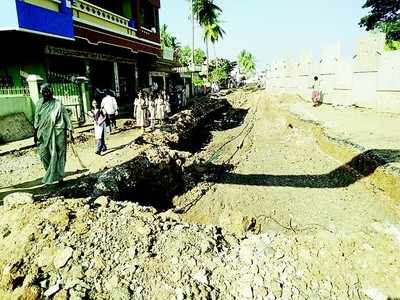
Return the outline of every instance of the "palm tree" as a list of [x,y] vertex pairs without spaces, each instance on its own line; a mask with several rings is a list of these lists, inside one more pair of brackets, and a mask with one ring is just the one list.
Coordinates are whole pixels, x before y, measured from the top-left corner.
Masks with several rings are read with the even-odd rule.
[[255,59],[254,55],[251,53],[245,50],[242,50],[239,55],[238,58],[238,60],[239,70],[247,74],[254,72],[256,68]]
[[209,40],[214,44],[221,38],[222,38],[225,32],[221,27],[221,23],[219,19],[222,9],[213,2],[213,0],[192,0],[192,14],[197,20],[199,24],[203,30],[203,37],[206,44],[207,62],[207,76],[208,78],[209,60]]
[[182,47],[177,39],[177,38],[168,32],[168,26],[165,24],[164,23],[161,27],[160,32],[160,39],[162,47],[163,48],[172,48],[174,52],[174,59],[176,59],[178,55],[178,50]]
[[208,46],[209,40],[215,47],[215,43],[221,38],[222,38],[225,33],[224,29],[220,26],[220,22],[217,18],[214,23],[208,24],[203,27],[204,39],[206,46],[207,60],[209,60],[209,44]]
[[165,24],[164,23],[161,27],[160,31],[160,35],[161,45],[169,48],[171,40],[171,36],[168,32],[168,26]]
[[213,0],[193,0],[193,14],[197,20],[200,26],[202,27],[212,23],[216,21],[221,13],[222,13],[222,9],[215,4],[214,5]]

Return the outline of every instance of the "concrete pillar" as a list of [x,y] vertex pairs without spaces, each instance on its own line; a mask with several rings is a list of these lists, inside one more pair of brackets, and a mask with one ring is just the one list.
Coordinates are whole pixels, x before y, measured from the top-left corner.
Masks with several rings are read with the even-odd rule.
[[135,97],[136,97],[138,90],[138,82],[139,78],[137,64],[134,64],[133,68],[134,74],[134,89]]
[[85,120],[85,116],[89,111],[91,107],[90,94],[89,96],[88,87],[88,80],[83,80],[81,81],[80,82],[80,86],[82,98],[83,114],[82,113],[83,120]]
[[166,90],[167,89],[166,84],[166,77],[164,73],[163,78],[163,89]]
[[120,95],[120,91],[119,74],[118,63],[116,62],[113,63],[114,71],[114,83],[116,95],[118,98]]
[[149,88],[151,89],[153,81],[152,80],[152,75],[150,71],[149,74]]
[[27,77],[28,86],[29,88],[29,92],[32,103],[32,111],[34,115],[36,108],[36,107],[40,99],[40,86],[43,82],[43,78],[37,75],[33,75],[33,74]]

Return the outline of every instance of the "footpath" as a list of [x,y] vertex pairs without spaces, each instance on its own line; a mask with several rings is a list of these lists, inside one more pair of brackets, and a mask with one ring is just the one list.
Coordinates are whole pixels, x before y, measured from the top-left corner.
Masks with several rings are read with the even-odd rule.
[[376,186],[384,191],[393,199],[400,200],[400,114],[382,113],[369,109],[354,107],[335,106],[324,104],[314,108],[311,102],[293,94],[269,93],[269,98],[281,112],[287,114],[287,118],[291,125],[310,129],[314,134],[322,150],[335,158],[358,173],[361,177],[369,177]]
[[[15,141],[0,145],[0,156],[2,156],[15,152],[32,148],[35,146],[33,137],[31,137],[26,139]],[[91,122],[88,123],[83,125],[77,128],[74,128],[74,135],[78,135],[84,133],[89,133],[93,130],[93,126]],[[121,119],[118,119],[117,121],[119,128],[123,127],[124,123],[130,120],[131,119],[125,118]]]

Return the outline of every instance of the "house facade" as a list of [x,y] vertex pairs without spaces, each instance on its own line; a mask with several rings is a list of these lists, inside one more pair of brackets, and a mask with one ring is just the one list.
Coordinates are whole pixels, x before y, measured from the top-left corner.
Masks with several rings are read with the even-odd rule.
[[97,89],[113,89],[122,103],[131,103],[138,88],[150,87],[154,74],[155,80],[160,80],[160,74],[165,88],[167,84],[166,78],[173,63],[163,52],[160,45],[159,18],[160,0],[2,0],[0,15],[0,35],[4,44],[0,51],[0,87],[24,86],[28,74],[36,74],[48,82],[68,81],[72,78],[87,78],[89,94],[93,95]]

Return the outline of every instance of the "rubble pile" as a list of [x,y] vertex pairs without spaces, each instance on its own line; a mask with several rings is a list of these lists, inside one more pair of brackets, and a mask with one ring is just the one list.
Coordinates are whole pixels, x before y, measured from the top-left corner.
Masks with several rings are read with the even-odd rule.
[[193,155],[185,151],[173,150],[170,146],[180,144],[193,137],[195,131],[199,129],[205,122],[213,119],[216,112],[221,113],[224,109],[228,109],[230,105],[226,99],[218,98],[204,98],[192,105],[191,109],[180,112],[173,116],[170,121],[163,129],[145,133],[134,141],[131,146],[141,148],[141,153],[130,160],[106,170],[99,171],[98,173],[86,175],[70,181],[63,188],[35,197],[39,199],[45,199],[52,196],[62,196],[68,198],[84,198],[88,197],[95,198],[102,195],[109,196],[115,200],[123,200],[136,201],[143,205],[151,205],[159,209],[167,209],[171,207],[172,198],[188,189],[188,183],[192,188],[195,183],[190,174],[184,176],[183,169],[188,166],[184,162]]
[[[63,196],[69,198],[82,198],[91,197],[92,199],[101,196],[109,196],[115,200],[127,200],[139,202],[142,204],[151,205],[160,208],[168,208],[168,201],[163,201],[178,192],[181,186],[180,178],[182,170],[178,156],[165,147],[147,147],[141,153],[123,164],[69,181],[63,187],[44,195],[35,197],[39,199],[45,199],[51,196]],[[141,197],[146,193],[145,200]]]
[[217,113],[222,111],[230,107],[230,105],[226,98],[221,98],[203,97],[198,101],[194,102],[190,108],[174,115],[170,118],[169,123],[164,125],[162,130],[156,130],[152,132],[148,132],[134,141],[134,143],[139,144],[146,143],[154,145],[166,145],[170,146],[177,145],[190,138],[194,130],[198,129],[198,127],[203,125]]
[[[229,166],[213,165],[208,152],[195,154],[170,148],[171,143],[183,143],[205,120],[213,122],[212,113],[222,114],[222,125],[238,122],[244,118],[246,111],[226,112],[223,108],[230,108],[225,99],[206,99],[189,110],[175,115],[164,131],[147,133],[130,146],[139,148],[141,153],[126,162],[108,169],[73,180],[47,195],[35,196],[28,193],[13,193],[4,198],[0,213],[0,299],[53,299],[57,300],[70,299],[178,299],[344,299],[385,298],[395,295],[395,283],[388,287],[378,272],[373,276],[364,271],[378,265],[395,278],[398,273],[398,260],[392,261],[388,256],[376,254],[372,247],[378,246],[378,253],[398,253],[398,244],[390,243],[391,235],[381,235],[382,231],[392,232],[393,228],[375,226],[361,231],[343,231],[314,224],[285,223],[268,215],[244,216],[241,211],[224,210],[219,217],[223,228],[213,225],[201,225],[184,222],[171,208],[174,195],[183,194],[182,207],[205,194],[212,187],[210,177],[221,175]],[[247,96],[245,92],[234,95],[232,102],[242,103]],[[271,229],[260,231],[260,222],[272,223]],[[393,292],[386,296],[382,291]],[[362,246],[355,241],[362,241]]]
[[[351,265],[341,265],[339,275],[333,272],[331,278],[315,277],[313,271],[319,262],[310,260],[314,250],[320,252],[322,264],[335,264],[338,258],[322,252],[324,244],[307,235],[295,236],[272,233],[253,235],[245,233],[229,234],[218,227],[183,223],[172,211],[159,213],[153,208],[145,207],[129,202],[116,202],[102,196],[93,202],[89,199],[73,199],[53,198],[41,203],[34,203],[28,194],[12,194],[0,209],[0,299],[40,299],[47,297],[54,299],[248,299],[292,299],[305,299],[312,294],[322,297],[338,296],[353,298],[361,291],[356,278],[345,278],[351,275]],[[344,284],[338,289],[333,287],[331,282],[334,278],[336,284]]]

